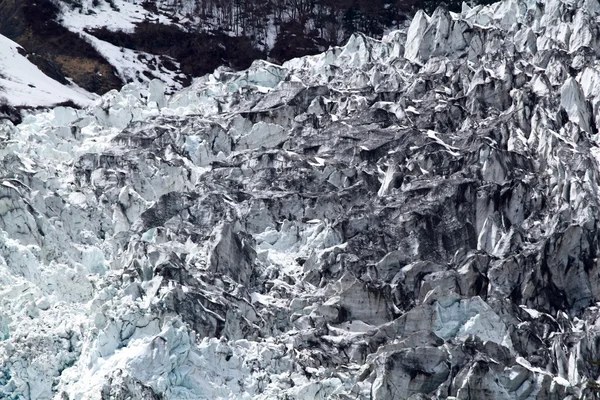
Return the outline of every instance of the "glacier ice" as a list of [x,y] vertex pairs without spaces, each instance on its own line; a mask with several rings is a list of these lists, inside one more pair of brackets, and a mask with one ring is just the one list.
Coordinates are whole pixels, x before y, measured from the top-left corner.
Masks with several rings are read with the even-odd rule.
[[30,399],[166,398],[170,399],[377,398],[492,398],[514,399],[593,398],[598,369],[600,279],[598,275],[598,127],[599,87],[595,22],[600,11],[597,2],[552,0],[543,7],[532,1],[507,0],[487,6],[467,7],[459,15],[440,8],[431,16],[419,11],[408,29],[392,32],[380,41],[355,34],[345,46],[277,65],[258,60],[247,71],[233,72],[223,67],[171,96],[162,81],[127,85],[81,110],[61,107],[25,115],[20,125],[0,120],[0,397]]

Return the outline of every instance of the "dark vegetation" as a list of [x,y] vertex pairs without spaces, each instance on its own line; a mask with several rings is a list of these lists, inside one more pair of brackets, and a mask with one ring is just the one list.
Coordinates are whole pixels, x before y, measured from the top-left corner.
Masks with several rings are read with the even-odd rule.
[[[247,68],[253,60],[267,57],[276,62],[282,62],[298,56],[317,54],[330,46],[343,44],[353,33],[361,32],[374,37],[381,37],[386,29],[396,28],[412,16],[417,9],[423,8],[430,13],[442,3],[437,0],[195,0],[193,13],[186,16],[196,22],[177,25],[165,25],[149,21],[138,24],[134,33],[114,32],[104,28],[88,32],[115,45],[145,52],[173,57],[181,64],[182,72],[190,76],[197,76],[210,72],[220,65],[227,65],[235,69]],[[142,5],[152,13],[172,14],[177,11],[178,4],[166,7],[155,1],[147,0]],[[461,1],[451,0],[443,4],[453,11],[460,11]],[[266,43],[270,35],[275,35],[275,43]],[[478,0],[477,3],[490,2],[490,0]],[[276,32],[268,32],[270,26]]]
[[8,0],[0,0],[0,33],[20,44],[24,49],[30,61],[37,65],[44,73],[62,83],[67,83],[66,76],[72,78],[74,82],[91,92],[102,93],[121,86],[122,82],[115,74],[114,68],[88,43],[59,24],[56,20],[59,10],[57,6],[50,0],[25,0],[17,2]]
[[[282,61],[294,57],[318,52],[331,45],[339,45],[346,41],[353,33],[360,32],[373,37],[381,37],[386,30],[397,28],[419,9],[423,9],[430,14],[442,4],[452,11],[460,11],[462,0],[448,0],[444,2],[439,0],[195,0],[193,15],[189,15],[194,21],[201,21],[196,25],[201,29],[216,31],[220,30],[232,32],[237,36],[246,36],[263,49],[267,48],[265,41],[269,34],[267,30],[270,25],[275,27],[276,41],[268,55],[276,61]],[[146,1],[146,8],[158,11],[157,2]],[[472,4],[491,3],[493,0],[471,0]]]
[[238,37],[231,37],[219,32],[202,32],[196,31],[186,32],[174,25],[167,25],[146,21],[137,25],[134,33],[114,32],[104,28],[87,31],[95,36],[114,45],[157,55],[162,55],[171,57],[180,63],[181,72],[189,76],[200,76],[211,72],[220,65],[226,65],[235,69],[243,69],[249,67],[253,60],[263,58],[263,54],[254,47],[250,39],[244,36]]
[[[268,58],[276,62],[282,62],[298,56],[315,54],[332,45],[342,44],[352,33],[360,31],[376,37],[381,36],[386,28],[397,26],[409,16],[414,7],[414,0],[262,0],[205,0],[197,2],[193,14],[187,16],[197,24],[166,25],[150,21],[139,23],[133,33],[114,32],[104,28],[87,31],[95,36],[114,45],[154,54],[172,57],[180,63],[182,72],[189,76],[198,76],[211,72],[220,65],[226,65],[234,69],[246,69],[253,60]],[[174,9],[160,9],[156,2],[148,0],[142,6],[153,13],[174,11]],[[268,34],[276,35],[275,43],[267,43]],[[274,27],[276,32],[268,32],[269,26]]]
[[[194,1],[193,13],[185,20],[194,22],[180,23],[176,16],[171,18],[177,25],[167,25],[148,20],[138,24],[133,33],[113,32],[105,28],[89,31],[97,37],[118,46],[162,56],[162,66],[173,71],[176,67],[170,60],[179,62],[181,70],[188,78],[199,76],[211,72],[218,66],[225,65],[237,70],[247,68],[253,60],[268,58],[275,62],[282,62],[298,56],[317,54],[332,45],[341,45],[352,33],[359,32],[380,38],[385,30],[396,28],[409,19],[416,9],[423,8],[430,13],[440,4],[440,0],[180,0],[168,6],[154,0],[145,0],[143,7],[156,14],[176,15],[182,1]],[[60,25],[58,8],[52,0],[0,0],[0,33],[19,43],[26,51],[30,60],[49,76],[62,83],[68,83],[66,77],[72,78],[74,82],[89,91],[101,94],[122,85],[113,68],[89,43]],[[118,7],[113,0],[94,0],[94,6],[107,5],[118,11]],[[457,0],[450,0],[446,5],[450,10],[459,11],[461,2]],[[83,7],[77,0],[60,0],[72,8]],[[188,79],[181,83],[188,84]]]
[[4,120],[6,119],[10,120],[14,125],[18,124],[22,122],[22,118],[20,113],[18,109],[14,107],[9,105],[4,98],[0,98],[0,120]]

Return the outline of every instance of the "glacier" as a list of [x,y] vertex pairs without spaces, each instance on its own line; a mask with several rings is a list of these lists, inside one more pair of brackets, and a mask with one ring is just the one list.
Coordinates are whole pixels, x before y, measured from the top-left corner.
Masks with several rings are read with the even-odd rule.
[[165,94],[169,83],[129,84],[80,109],[63,107],[28,112],[19,125],[0,120],[0,399],[96,399],[591,399],[598,395],[600,371],[599,167],[600,32],[595,28],[600,12],[598,0],[551,0],[546,2],[506,0],[489,6],[464,7],[460,14],[438,8],[431,16],[419,11],[407,30],[391,32],[380,41],[357,34],[344,46],[277,65],[261,60],[239,73],[222,67],[174,94]]

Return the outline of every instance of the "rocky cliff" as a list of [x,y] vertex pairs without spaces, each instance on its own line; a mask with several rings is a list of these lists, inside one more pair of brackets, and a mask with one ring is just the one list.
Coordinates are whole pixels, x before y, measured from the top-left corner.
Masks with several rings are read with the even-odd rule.
[[596,0],[529,2],[507,0],[487,7],[467,8],[457,15],[440,8],[431,16],[418,12],[407,31],[395,31],[380,41],[356,34],[345,46],[276,66],[259,60],[244,72],[220,70],[167,97],[162,83],[153,80],[148,90],[132,84],[107,94],[93,106],[79,111],[64,107],[28,117],[17,127],[6,121],[1,125],[0,270],[0,395],[17,399],[445,399],[595,399],[600,392],[600,287],[598,215],[600,70],[598,66],[600,5]]

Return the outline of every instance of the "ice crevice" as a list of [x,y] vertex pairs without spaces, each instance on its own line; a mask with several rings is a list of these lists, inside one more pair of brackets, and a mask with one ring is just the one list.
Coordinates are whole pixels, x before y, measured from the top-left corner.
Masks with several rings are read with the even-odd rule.
[[108,93],[84,109],[64,107],[28,114],[18,126],[0,120],[0,397],[20,399],[199,399],[490,398],[507,399],[592,398],[597,378],[600,286],[598,271],[598,109],[600,90],[596,21],[600,12],[597,1],[548,1],[543,7],[535,1],[507,0],[487,6],[464,7],[460,14],[439,8],[430,16],[418,11],[408,29],[392,32],[380,41],[356,34],[344,46],[277,65],[260,60],[241,73],[222,68],[167,96],[165,83],[132,84]]

